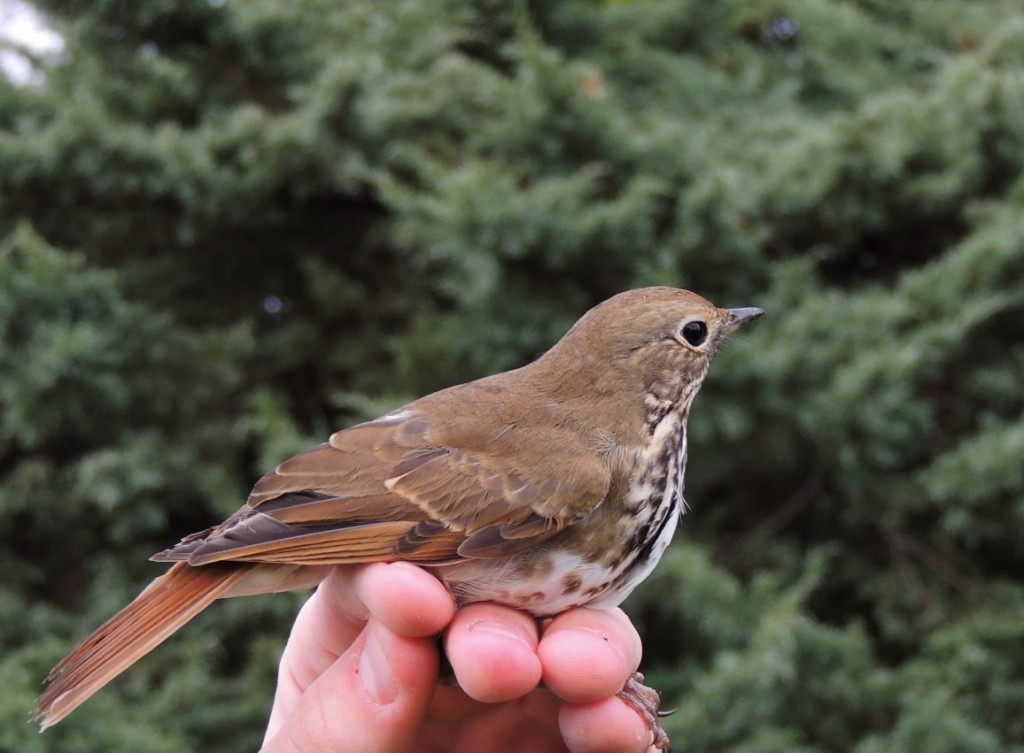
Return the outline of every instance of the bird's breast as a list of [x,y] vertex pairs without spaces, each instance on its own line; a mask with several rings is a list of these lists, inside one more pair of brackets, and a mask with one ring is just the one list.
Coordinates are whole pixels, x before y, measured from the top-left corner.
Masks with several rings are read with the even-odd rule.
[[637,466],[626,492],[619,527],[624,539],[618,559],[613,562],[611,583],[606,591],[593,604],[599,606],[614,606],[622,601],[651,573],[670,543],[684,509],[683,486],[687,448],[686,412],[673,410],[663,414],[652,428],[651,440],[639,454]]

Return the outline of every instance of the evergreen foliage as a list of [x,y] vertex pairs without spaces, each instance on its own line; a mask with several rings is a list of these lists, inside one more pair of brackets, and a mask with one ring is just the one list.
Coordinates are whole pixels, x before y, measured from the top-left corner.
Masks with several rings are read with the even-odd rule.
[[48,667],[159,571],[145,557],[234,510],[263,469],[334,430],[443,386],[523,363],[547,348],[586,307],[622,289],[655,283],[690,287],[722,305],[761,305],[770,313],[721,354],[692,416],[687,494],[692,508],[663,564],[627,606],[645,633],[645,668],[678,712],[666,725],[685,750],[726,753],[1024,752],[1024,73],[1024,9],[1009,0],[603,0],[508,3],[494,1],[38,1],[68,45],[37,87],[0,82],[0,619],[0,751],[249,751],[257,748],[272,693],[276,657],[301,595],[246,599],[218,605],[56,729],[39,736],[26,717]]

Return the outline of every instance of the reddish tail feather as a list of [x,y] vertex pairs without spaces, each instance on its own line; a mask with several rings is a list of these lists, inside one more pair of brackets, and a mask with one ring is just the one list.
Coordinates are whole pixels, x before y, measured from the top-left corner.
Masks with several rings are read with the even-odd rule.
[[35,714],[44,730],[59,722],[93,694],[150,651],[217,599],[226,595],[248,572],[247,566],[221,565],[194,567],[180,562],[149,585],[136,599],[101,626],[80,644],[52,670],[48,678],[50,684],[37,701]]

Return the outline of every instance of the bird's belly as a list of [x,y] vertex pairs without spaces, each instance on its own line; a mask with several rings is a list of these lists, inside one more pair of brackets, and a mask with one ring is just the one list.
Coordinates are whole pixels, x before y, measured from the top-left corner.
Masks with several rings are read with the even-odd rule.
[[564,549],[547,549],[528,553],[527,558],[517,557],[506,560],[462,562],[456,565],[438,568],[437,573],[446,584],[460,604],[484,601],[502,604],[540,616],[554,615],[578,606],[589,605],[610,607],[619,604],[628,594],[628,590],[620,595],[612,588],[616,573],[613,567]]
[[456,598],[459,604],[487,601],[502,604],[540,616],[554,615],[575,607],[586,605],[597,608],[612,608],[619,604],[651,573],[670,542],[679,521],[678,509],[674,506],[661,512],[665,517],[650,521],[656,528],[640,550],[628,552],[614,562],[581,555],[566,549],[549,549],[530,552],[523,556],[502,560],[476,560],[437,568],[436,572]]

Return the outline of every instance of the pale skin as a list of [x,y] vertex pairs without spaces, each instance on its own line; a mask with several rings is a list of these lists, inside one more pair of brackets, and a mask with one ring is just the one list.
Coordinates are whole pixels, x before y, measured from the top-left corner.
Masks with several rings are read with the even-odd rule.
[[[622,610],[573,609],[539,627],[534,617],[493,604],[474,604],[457,610],[449,593],[430,573],[404,562],[343,568],[335,568],[300,612],[280,665],[278,687],[261,753],[469,753],[487,749],[496,753],[642,753],[649,749],[653,735],[636,712],[615,696],[641,659],[640,638]],[[438,653],[434,636],[441,632],[459,685],[438,684]]]

